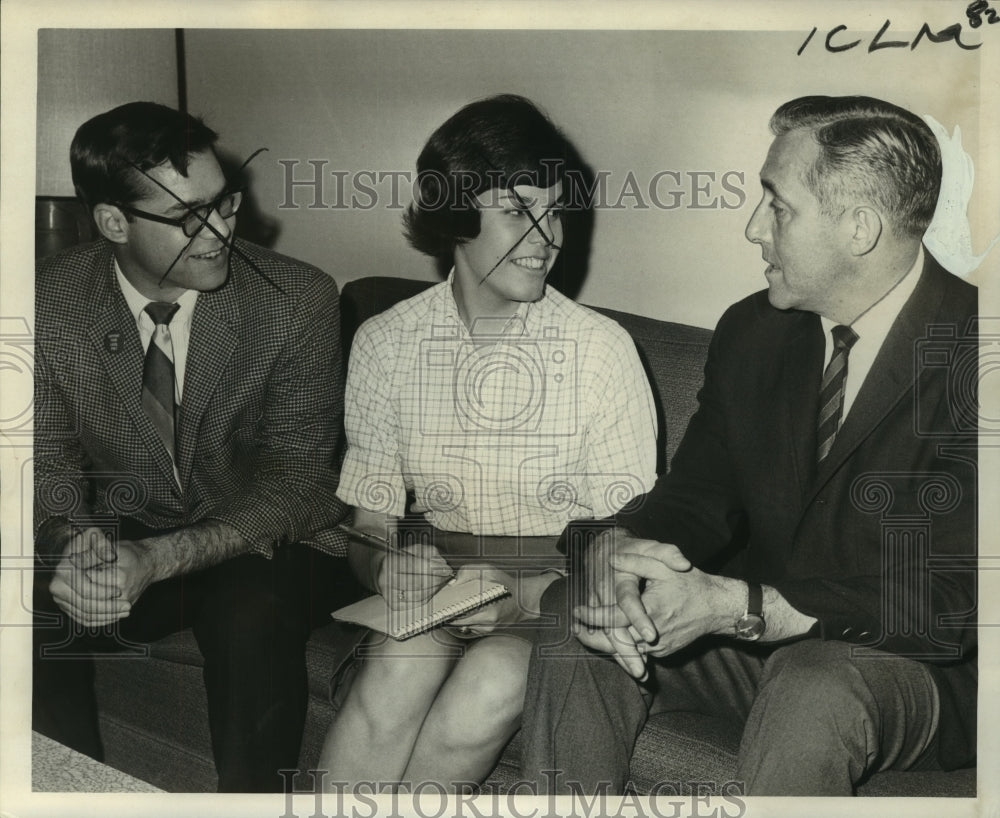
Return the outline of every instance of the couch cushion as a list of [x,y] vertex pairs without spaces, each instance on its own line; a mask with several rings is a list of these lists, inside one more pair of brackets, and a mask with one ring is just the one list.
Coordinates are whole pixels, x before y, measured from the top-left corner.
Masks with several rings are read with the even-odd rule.
[[867,797],[951,797],[974,798],[977,792],[977,781],[976,768],[947,771],[888,771],[874,776],[858,788],[857,795]]
[[615,320],[631,335],[649,379],[656,405],[660,432],[657,468],[658,474],[665,471],[687,427],[688,422],[697,407],[697,394],[703,383],[704,367],[712,334],[712,330],[638,316],[596,306],[595,310]]
[[331,683],[335,675],[352,659],[355,649],[367,632],[363,627],[339,621],[333,621],[313,631],[308,642],[306,660],[309,679],[310,697],[317,698],[329,703],[331,696]]
[[740,793],[743,788],[735,780],[736,756],[741,732],[721,718],[686,712],[663,712],[651,716],[637,741],[631,764],[632,781],[637,791],[644,793],[660,793],[668,795]]
[[[215,789],[217,780],[211,754],[206,700],[199,653],[197,662],[165,660],[156,656],[162,641],[153,645],[153,656],[141,657],[106,656],[95,660],[95,684],[106,763],[169,791],[210,791]],[[192,656],[185,643],[195,644],[188,631],[170,637],[169,652],[186,660]]]
[[185,629],[168,635],[150,645],[150,655],[154,658],[168,662],[199,667],[203,667],[204,661],[191,629]]
[[194,752],[186,743],[175,741],[159,730],[148,730],[103,711],[100,720],[101,735],[105,748],[105,763],[169,792],[186,792],[199,793],[216,792],[218,777],[210,754]]

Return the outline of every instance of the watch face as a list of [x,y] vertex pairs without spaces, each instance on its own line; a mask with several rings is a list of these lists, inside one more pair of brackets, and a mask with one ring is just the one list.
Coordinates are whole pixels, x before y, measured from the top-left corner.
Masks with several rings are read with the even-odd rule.
[[762,616],[748,613],[743,615],[736,623],[736,637],[742,640],[753,641],[757,640],[763,635],[766,626],[765,621]]

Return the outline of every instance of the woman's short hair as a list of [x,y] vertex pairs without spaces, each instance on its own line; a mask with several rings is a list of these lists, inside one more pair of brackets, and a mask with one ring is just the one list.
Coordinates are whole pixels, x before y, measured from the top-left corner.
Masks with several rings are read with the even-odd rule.
[[480,214],[474,198],[491,189],[509,189],[520,183],[545,189],[564,179],[570,149],[563,135],[532,102],[522,96],[504,94],[474,102],[460,109],[432,134],[418,158],[414,200],[404,214],[405,233],[412,246],[424,253],[450,262],[456,246],[476,237],[480,230]]
[[772,116],[770,127],[775,136],[800,127],[810,129],[820,148],[819,156],[805,181],[826,215],[835,216],[858,199],[866,200],[882,210],[900,234],[921,237],[933,217],[941,185],[942,167],[939,144],[929,126],[917,115],[882,100],[861,96],[832,97],[808,95],[785,103]]
[[219,136],[198,118],[153,102],[131,102],[94,117],[79,127],[70,148],[72,176],[77,195],[89,209],[100,203],[130,204],[142,198],[147,188],[140,173],[168,162],[182,175],[186,175],[190,156],[213,148]]

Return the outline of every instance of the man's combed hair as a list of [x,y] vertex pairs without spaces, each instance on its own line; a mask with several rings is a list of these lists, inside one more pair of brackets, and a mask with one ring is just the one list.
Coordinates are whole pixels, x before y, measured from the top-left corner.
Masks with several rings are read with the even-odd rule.
[[904,235],[922,237],[934,214],[941,184],[942,166],[939,146],[929,126],[916,115],[884,101],[862,96],[835,97],[807,96],[785,103],[773,115],[769,126],[775,135],[802,128],[810,129],[820,147],[820,154],[804,182],[818,199],[825,215],[836,216],[850,203],[865,199],[888,216],[896,231]]
[[148,186],[136,168],[146,171],[168,162],[185,177],[190,156],[213,148],[218,138],[217,134],[197,118],[156,103],[148,102],[131,102],[96,116],[81,125],[74,137],[70,148],[72,176],[76,193],[89,210],[99,203],[131,204],[142,197]]
[[508,189],[521,183],[545,189],[564,179],[569,148],[565,138],[544,114],[528,99],[514,95],[499,95],[468,104],[451,117],[432,134],[417,160],[416,196],[404,215],[405,234],[411,245],[421,252],[451,262],[456,246],[478,236],[480,229],[480,216],[474,198],[491,189]]

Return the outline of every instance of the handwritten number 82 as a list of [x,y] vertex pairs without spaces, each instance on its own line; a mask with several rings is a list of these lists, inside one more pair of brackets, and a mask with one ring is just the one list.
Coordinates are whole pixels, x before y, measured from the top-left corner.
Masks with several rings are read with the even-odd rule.
[[995,10],[989,6],[988,0],[977,0],[968,5],[966,12],[970,27],[977,28],[982,25],[982,14],[985,13],[989,24],[993,24],[999,22],[1000,18]]

